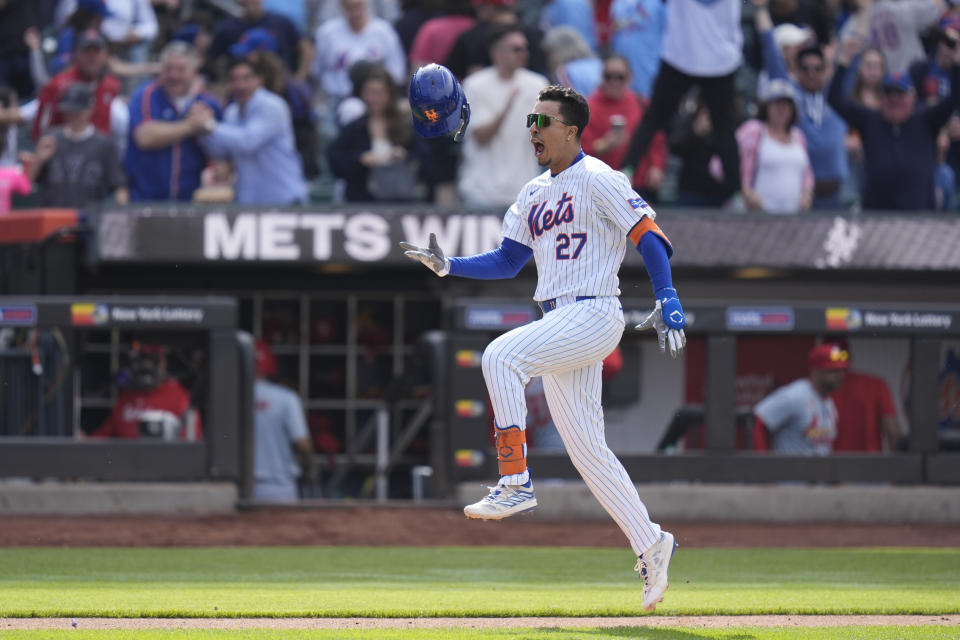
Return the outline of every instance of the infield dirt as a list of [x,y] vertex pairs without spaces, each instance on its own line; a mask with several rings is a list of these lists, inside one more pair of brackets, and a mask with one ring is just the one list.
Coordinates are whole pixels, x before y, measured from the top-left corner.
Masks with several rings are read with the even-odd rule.
[[[347,507],[254,509],[229,515],[207,516],[0,516],[0,546],[134,547],[141,546],[282,546],[327,545],[389,546],[506,545],[626,547],[624,536],[612,521],[588,522],[550,522],[522,517],[500,522],[466,520],[459,508],[355,506]],[[669,522],[661,524],[676,535],[684,547],[856,547],[897,546],[960,547],[960,526],[926,524],[862,524],[842,523],[804,524]]]

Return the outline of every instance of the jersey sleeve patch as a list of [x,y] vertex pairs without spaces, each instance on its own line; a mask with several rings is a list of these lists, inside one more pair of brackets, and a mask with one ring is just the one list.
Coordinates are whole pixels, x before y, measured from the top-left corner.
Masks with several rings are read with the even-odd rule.
[[627,200],[628,204],[634,209],[644,209],[648,208],[648,204],[646,202],[643,198],[638,196],[638,197]]
[[652,232],[658,236],[665,242],[667,250],[668,256],[672,256],[673,252],[673,248],[669,239],[654,221],[645,215],[637,222],[627,235],[635,245],[639,245],[641,240],[642,236],[648,232]]

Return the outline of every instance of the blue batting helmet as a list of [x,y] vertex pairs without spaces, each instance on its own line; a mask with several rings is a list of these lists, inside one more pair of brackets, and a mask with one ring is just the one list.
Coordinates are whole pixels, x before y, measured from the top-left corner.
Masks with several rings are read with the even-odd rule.
[[414,129],[418,135],[428,138],[451,135],[456,143],[461,140],[468,124],[470,115],[470,108],[460,83],[448,68],[437,64],[430,64],[419,68],[411,78],[409,93],[409,100],[413,115]]

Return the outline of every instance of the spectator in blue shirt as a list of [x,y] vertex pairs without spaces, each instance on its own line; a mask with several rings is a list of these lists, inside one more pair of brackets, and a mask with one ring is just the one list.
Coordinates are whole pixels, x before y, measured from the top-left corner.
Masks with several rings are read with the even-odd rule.
[[629,62],[633,78],[631,87],[634,92],[646,98],[651,97],[653,84],[659,70],[662,36],[665,25],[665,12],[663,0],[613,0],[610,6],[611,33],[611,49]]
[[951,92],[948,98],[932,106],[917,104],[915,88],[907,73],[888,73],[883,83],[883,96],[879,110],[867,109],[852,102],[844,91],[843,80],[855,49],[861,42],[852,40],[841,44],[836,75],[831,85],[829,96],[831,105],[848,123],[859,131],[863,141],[865,181],[862,191],[863,209],[923,210],[930,211],[936,209],[937,135],[960,104],[960,48],[954,52],[951,70]]
[[[161,72],[157,80],[146,83],[135,92],[129,104],[130,118],[129,135],[124,165],[129,178],[131,201],[163,201],[170,200],[189,201],[200,184],[202,171],[207,163],[207,157],[196,136],[200,133],[209,114],[218,119],[221,111],[216,100],[208,94],[198,91],[197,60],[189,45],[175,41],[167,45],[161,53]],[[205,108],[194,107],[201,103]]]
[[594,9],[590,0],[548,0],[541,11],[540,27],[543,32],[547,32],[557,26],[569,26],[577,30],[587,43],[592,51],[598,52],[598,41]]
[[284,99],[263,88],[263,72],[258,65],[246,59],[235,59],[230,65],[228,72],[230,93],[233,101],[225,108],[223,122],[217,124],[211,111],[204,125],[211,133],[203,138],[204,147],[215,157],[229,160],[234,166],[236,173],[236,201],[245,204],[287,205],[305,203],[307,199],[307,189],[295,143],[290,111]]
[[286,101],[291,113],[297,150],[300,155],[305,178],[312,179],[319,175],[316,119],[311,104],[312,93],[309,84],[296,78],[287,70],[277,54],[278,45],[268,31],[258,28],[247,32],[238,43],[230,48],[231,55],[238,58],[244,57],[252,61],[263,73],[264,86],[271,92],[282,97]]
[[246,32],[254,28],[266,29],[273,36],[279,47],[278,53],[288,67],[299,79],[306,79],[313,59],[313,46],[310,40],[302,37],[292,22],[285,16],[263,10],[263,0],[239,0],[244,9],[244,15],[239,18],[229,18],[217,24],[208,53],[209,60],[214,60],[228,54],[230,47],[237,43]]
[[790,81],[795,86],[798,111],[796,123],[806,138],[808,153],[815,179],[813,208],[838,210],[843,207],[841,195],[844,184],[849,180],[849,167],[845,141],[847,125],[827,101],[828,75],[826,60],[821,48],[815,44],[801,49],[796,55],[797,78],[790,76],[785,62],[774,40],[772,19],[767,8],[768,0],[754,0],[756,28],[760,38],[765,71],[770,79],[782,78]]

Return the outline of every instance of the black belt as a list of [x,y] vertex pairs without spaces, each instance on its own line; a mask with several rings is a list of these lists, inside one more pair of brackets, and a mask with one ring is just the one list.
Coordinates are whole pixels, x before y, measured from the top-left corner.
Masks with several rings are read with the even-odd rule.
[[[557,308],[557,300],[558,299],[554,298],[539,302],[538,304],[543,313],[546,313],[553,310]],[[579,301],[591,299],[595,299],[597,296],[576,296],[575,301]]]

